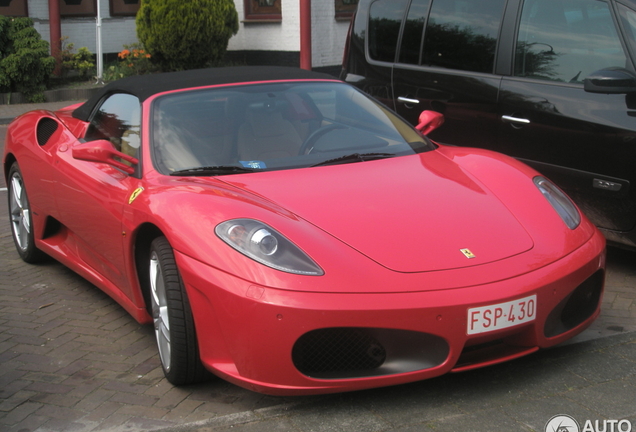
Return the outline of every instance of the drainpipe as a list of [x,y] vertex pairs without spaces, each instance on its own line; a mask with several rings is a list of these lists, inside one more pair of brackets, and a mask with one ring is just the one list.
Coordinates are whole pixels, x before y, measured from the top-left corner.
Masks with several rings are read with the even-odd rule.
[[312,70],[312,61],[311,20],[311,0],[300,0],[300,65],[301,69]]
[[97,65],[97,75],[96,79],[98,84],[103,84],[103,57],[102,34],[102,26],[101,5],[100,0],[97,0],[97,6],[96,29],[96,45],[97,51],[96,55]]
[[53,73],[57,76],[61,76],[61,60],[60,56],[61,50],[61,24],[59,4],[59,0],[48,0],[49,8],[49,16],[50,38],[51,55],[56,59],[56,65]]

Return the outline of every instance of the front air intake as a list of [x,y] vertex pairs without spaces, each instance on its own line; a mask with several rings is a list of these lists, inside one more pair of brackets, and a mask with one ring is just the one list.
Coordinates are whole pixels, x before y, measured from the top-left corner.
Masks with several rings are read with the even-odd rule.
[[449,347],[445,340],[435,335],[405,330],[370,328],[340,327],[313,330],[300,337],[295,344],[292,351],[292,359],[296,368],[306,376],[323,379],[340,379],[388,375],[432,368],[443,363],[449,355]]
[[558,304],[551,312],[546,321],[544,331],[545,337],[554,337],[572,329],[581,324],[593,315],[598,308],[601,298],[604,282],[604,270],[599,270],[580,285],[567,297]]

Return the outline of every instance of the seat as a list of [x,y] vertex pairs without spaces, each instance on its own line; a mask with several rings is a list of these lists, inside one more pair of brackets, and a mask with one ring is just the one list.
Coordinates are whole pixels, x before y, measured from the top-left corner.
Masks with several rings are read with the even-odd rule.
[[296,156],[299,151],[302,141],[297,131],[291,122],[283,117],[282,108],[274,101],[264,101],[250,104],[246,110],[246,121],[239,127],[238,136],[238,149],[239,159],[243,161],[264,160]]
[[226,165],[231,164],[233,159],[232,155],[235,136],[234,132],[233,123],[224,109],[224,104],[206,103],[196,106],[189,106],[188,111],[183,110],[159,111],[155,120],[157,124],[155,140],[158,155],[163,167],[169,171],[208,166]]

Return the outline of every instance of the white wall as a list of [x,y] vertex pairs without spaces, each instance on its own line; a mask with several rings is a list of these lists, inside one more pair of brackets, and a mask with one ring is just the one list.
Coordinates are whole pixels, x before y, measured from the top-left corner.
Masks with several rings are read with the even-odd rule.
[[345,43],[350,21],[335,21],[335,12],[333,0],[312,0],[312,67],[318,67],[340,65],[342,61]]
[[[123,50],[123,45],[129,45],[137,42],[135,22],[135,17],[110,17],[109,0],[100,0],[100,9],[102,17],[102,44],[104,53],[116,53]],[[93,53],[97,52],[96,43],[96,19],[89,17],[75,17],[71,18],[62,18],[61,27],[61,35],[68,38],[65,42],[74,44],[75,48],[86,47]],[[45,40],[50,41],[48,0],[28,0],[29,16],[33,19],[35,28]]]
[[[244,23],[244,0],[234,0],[239,17],[239,32],[229,40],[228,50],[233,51],[253,50],[264,51],[281,51],[298,52],[300,48],[300,23],[299,0],[282,0],[282,21],[277,23]],[[335,21],[334,0],[312,0],[312,67],[319,67],[337,65],[341,63],[346,35],[349,25],[349,21]],[[109,0],[99,0],[102,18],[102,41],[104,53],[116,53],[122,50],[124,45],[137,43],[135,17],[110,17]],[[86,47],[92,52],[96,53],[96,18],[62,18],[61,34],[68,37],[67,42],[74,44],[75,48]],[[42,38],[50,42],[48,4],[48,0],[28,0],[29,15],[34,21],[36,30],[41,34]]]
[[[228,50],[240,51],[245,50],[292,51],[298,52],[300,48],[300,21],[299,0],[282,0],[281,6],[283,20],[279,23],[243,23],[244,13],[243,0],[235,0],[240,23],[239,32],[229,40]],[[341,64],[349,21],[335,21],[334,0],[312,0],[311,12],[312,16],[312,66],[317,67],[337,65]]]
[[[244,23],[244,4],[243,0],[234,0],[239,19],[239,32],[231,38],[228,45],[228,50],[232,50],[236,51],[247,50],[284,51],[294,51],[298,52],[300,48],[299,0],[281,0],[282,18],[282,22],[272,23]],[[313,0],[316,1],[326,1],[324,0]]]

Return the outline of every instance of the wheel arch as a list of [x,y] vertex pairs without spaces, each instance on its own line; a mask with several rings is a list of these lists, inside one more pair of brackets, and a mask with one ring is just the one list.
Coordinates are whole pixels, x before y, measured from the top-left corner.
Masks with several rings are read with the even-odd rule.
[[146,223],[137,228],[137,234],[135,238],[134,251],[135,266],[137,273],[139,285],[143,296],[145,307],[149,314],[152,314],[150,298],[150,284],[148,263],[150,256],[150,246],[153,240],[164,235],[160,228],[151,223]]
[[3,174],[5,181],[5,183],[8,183],[8,179],[9,171],[11,167],[17,160],[13,154],[12,153],[8,153],[5,158],[3,165]]

